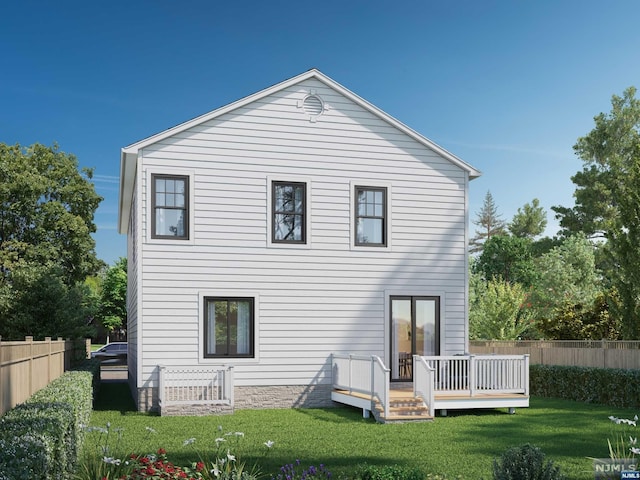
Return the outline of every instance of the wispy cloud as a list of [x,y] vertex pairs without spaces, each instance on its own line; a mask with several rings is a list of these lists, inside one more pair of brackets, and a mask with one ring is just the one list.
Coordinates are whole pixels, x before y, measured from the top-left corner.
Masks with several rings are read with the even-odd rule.
[[117,176],[105,175],[101,175],[97,174],[99,175],[93,175],[92,180],[96,183],[104,183],[115,184],[119,184],[119,177]]
[[520,153],[533,154],[547,157],[567,159],[568,158],[573,158],[570,150],[565,151],[540,149],[532,147],[518,145],[500,144],[486,144],[468,143],[456,141],[448,141],[446,142],[442,142],[448,145],[455,145],[461,147],[474,149]]

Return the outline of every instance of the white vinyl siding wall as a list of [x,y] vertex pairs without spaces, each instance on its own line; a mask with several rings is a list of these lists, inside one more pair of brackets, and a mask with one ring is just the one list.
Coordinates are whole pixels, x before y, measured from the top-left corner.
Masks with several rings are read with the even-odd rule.
[[[193,172],[193,237],[191,242],[145,242],[141,246],[143,334],[142,370],[137,386],[149,386],[158,364],[191,365],[214,363],[201,357],[199,300],[202,292],[259,292],[259,344],[254,361],[227,361],[236,365],[236,385],[295,385],[329,382],[329,353],[378,354],[388,362],[388,329],[384,290],[406,289],[426,295],[443,295],[441,310],[442,354],[463,353],[465,348],[465,294],[466,256],[465,232],[467,177],[463,170],[313,78],[142,149],[142,199],[149,195],[148,175],[175,166]],[[268,179],[313,180],[306,194],[311,204],[309,249],[290,248],[286,245],[268,246]],[[352,181],[360,185],[387,185],[392,207],[388,227],[391,249],[351,249]],[[312,123],[296,104],[313,88],[331,108]],[[142,239],[149,239],[149,203],[142,201]]]

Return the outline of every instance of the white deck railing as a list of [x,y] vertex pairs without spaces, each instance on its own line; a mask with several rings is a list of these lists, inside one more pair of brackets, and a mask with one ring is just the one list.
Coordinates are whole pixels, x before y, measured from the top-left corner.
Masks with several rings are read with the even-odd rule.
[[332,384],[334,389],[339,389],[346,390],[350,393],[359,393],[371,396],[371,402],[378,401],[382,407],[385,415],[388,415],[389,401],[390,396],[389,391],[389,385],[390,371],[378,356],[374,355],[370,356],[363,356],[348,354],[332,354]]
[[[529,355],[468,355],[464,356],[427,356],[421,357],[434,371],[434,388],[436,393],[441,392],[475,395],[481,393],[490,393],[501,394],[514,393],[529,394]],[[417,379],[417,375],[414,375],[414,383]]]
[[413,390],[414,396],[421,397],[423,401],[429,409],[429,411],[433,411],[435,396],[435,391],[434,387],[435,383],[435,369],[429,366],[423,357],[416,355],[413,358],[413,371],[414,375]]
[[199,367],[173,367],[159,366],[159,398],[160,406],[183,404],[216,404],[233,406],[234,401],[233,394],[233,367],[217,367],[213,368]]

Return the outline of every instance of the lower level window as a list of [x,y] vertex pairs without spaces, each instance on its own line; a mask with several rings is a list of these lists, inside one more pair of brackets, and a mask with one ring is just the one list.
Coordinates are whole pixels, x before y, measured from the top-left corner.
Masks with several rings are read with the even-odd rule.
[[254,357],[254,298],[205,297],[204,315],[205,321],[205,357]]

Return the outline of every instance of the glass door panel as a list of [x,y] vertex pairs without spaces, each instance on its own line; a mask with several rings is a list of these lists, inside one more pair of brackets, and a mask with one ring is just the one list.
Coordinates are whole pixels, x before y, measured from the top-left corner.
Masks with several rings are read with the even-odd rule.
[[415,299],[415,332],[416,342],[414,351],[416,355],[427,356],[431,356],[436,355],[436,299]]
[[396,296],[390,298],[391,312],[391,381],[413,381],[412,369],[413,365],[413,355],[422,355],[426,356],[439,355],[439,297],[430,297]]
[[405,380],[407,381],[411,379],[410,362],[412,347],[412,307],[410,297],[403,298],[396,297],[391,299],[391,340],[392,344],[391,349],[391,380]]

